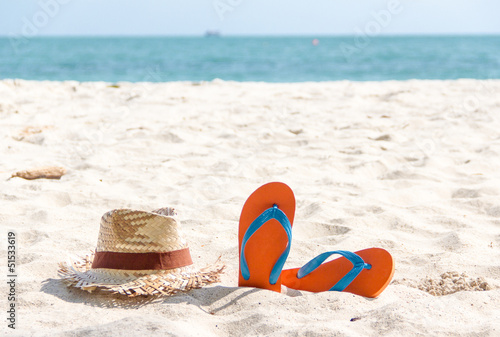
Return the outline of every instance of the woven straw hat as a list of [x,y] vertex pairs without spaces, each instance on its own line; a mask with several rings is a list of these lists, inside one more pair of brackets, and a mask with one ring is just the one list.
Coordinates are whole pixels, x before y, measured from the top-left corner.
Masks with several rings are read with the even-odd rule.
[[132,297],[140,295],[171,295],[181,291],[186,291],[212,283],[219,282],[224,266],[218,259],[214,265],[198,270],[193,265],[189,251],[188,245],[179,232],[179,224],[175,217],[176,213],[173,208],[163,208],[151,212],[147,212],[124,209],[113,210],[103,215],[101,222],[96,251],[78,261],[65,262],[60,264],[58,274],[67,284],[90,292],[98,288]]

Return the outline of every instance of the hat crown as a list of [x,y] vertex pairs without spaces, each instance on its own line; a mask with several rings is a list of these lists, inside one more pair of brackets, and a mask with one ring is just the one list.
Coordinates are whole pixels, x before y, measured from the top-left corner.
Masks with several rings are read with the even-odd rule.
[[111,211],[104,214],[101,220],[96,252],[105,252],[138,253],[167,252],[183,249],[188,247],[187,242],[182,238],[177,220],[172,216],[176,214],[172,208],[165,208],[150,212],[136,211],[128,209],[120,209]]

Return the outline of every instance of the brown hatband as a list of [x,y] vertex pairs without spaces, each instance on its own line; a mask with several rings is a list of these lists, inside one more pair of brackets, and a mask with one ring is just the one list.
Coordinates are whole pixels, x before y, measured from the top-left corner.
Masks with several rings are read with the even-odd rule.
[[101,268],[125,270],[164,270],[184,267],[193,264],[188,247],[184,249],[160,253],[133,253],[111,252],[95,252],[94,258],[92,264],[92,268]]

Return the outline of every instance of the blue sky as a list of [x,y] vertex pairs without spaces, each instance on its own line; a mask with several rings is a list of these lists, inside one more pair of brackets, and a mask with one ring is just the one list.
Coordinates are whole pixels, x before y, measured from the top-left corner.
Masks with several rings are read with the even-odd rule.
[[47,0],[2,0],[0,4],[0,35],[25,35],[34,36],[57,35],[201,35],[208,30],[218,30],[224,35],[326,35],[371,33],[379,35],[386,34],[500,34],[500,1],[496,0],[332,0],[301,1],[297,0],[169,0]]

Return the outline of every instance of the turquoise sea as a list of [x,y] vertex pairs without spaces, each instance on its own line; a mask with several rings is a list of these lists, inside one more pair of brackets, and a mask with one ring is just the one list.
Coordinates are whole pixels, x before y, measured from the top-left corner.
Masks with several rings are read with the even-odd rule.
[[50,80],[158,82],[171,81],[199,81],[216,79],[243,81],[289,82],[344,80],[367,81],[419,79],[447,79],[470,78],[481,79],[500,78],[500,36],[408,36],[386,37],[349,36],[339,37],[317,37],[317,43],[313,43],[314,37],[222,37],[40,37],[36,38],[10,37],[0,38],[0,79],[13,78],[36,80]]

